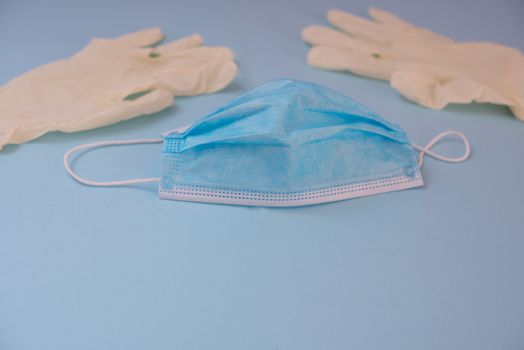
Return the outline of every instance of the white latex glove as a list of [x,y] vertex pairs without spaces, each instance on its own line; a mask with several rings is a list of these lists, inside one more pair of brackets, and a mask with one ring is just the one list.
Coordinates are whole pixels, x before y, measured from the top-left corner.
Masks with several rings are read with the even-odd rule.
[[225,87],[235,78],[237,70],[232,51],[224,47],[211,47],[201,46],[203,39],[197,34],[154,48],[148,47],[162,40],[164,36],[158,28],[153,28],[111,39],[94,39],[84,48],[69,59],[53,62],[30,71],[0,87],[0,148],[9,143],[17,144],[26,142],[51,131],[71,132],[99,127],[146,114],[157,112],[173,104],[173,96],[195,95],[214,92]]
[[342,11],[334,10],[328,12],[327,19],[337,30],[320,26],[309,26],[302,31],[302,38],[312,46],[308,56],[309,64],[323,69],[349,71],[364,76],[390,81],[391,85],[407,98],[424,106],[435,109],[441,109],[450,103],[459,103],[484,102],[508,106],[517,118],[524,121],[524,55],[517,49],[487,42],[456,42],[451,39],[422,28],[418,28],[387,12],[378,9],[370,8],[369,13],[373,20],[364,19]]

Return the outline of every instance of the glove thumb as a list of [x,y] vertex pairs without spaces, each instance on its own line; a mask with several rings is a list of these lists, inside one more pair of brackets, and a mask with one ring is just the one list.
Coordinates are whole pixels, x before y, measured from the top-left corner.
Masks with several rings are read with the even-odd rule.
[[487,103],[506,105],[512,105],[512,100],[492,89],[478,82],[461,75],[439,69],[432,69],[419,69],[416,71],[398,71],[393,74],[390,81],[391,85],[402,94],[406,98],[431,109],[442,109],[451,103],[468,104],[472,102]]
[[108,105],[103,106],[98,113],[89,116],[89,118],[85,118],[74,123],[68,123],[60,125],[57,129],[64,132],[73,132],[100,127],[137,117],[139,116],[152,114],[160,111],[172,105],[173,103],[173,95],[165,89],[159,88],[146,92],[135,98],[130,99],[116,100],[111,101]]
[[517,117],[519,120],[524,122],[524,103],[521,103],[523,104],[510,106],[510,108],[515,117]]
[[0,152],[6,144],[19,144],[27,142],[36,138],[50,131],[51,127],[44,122],[40,121],[25,123],[14,114],[6,114],[2,111],[0,111]]

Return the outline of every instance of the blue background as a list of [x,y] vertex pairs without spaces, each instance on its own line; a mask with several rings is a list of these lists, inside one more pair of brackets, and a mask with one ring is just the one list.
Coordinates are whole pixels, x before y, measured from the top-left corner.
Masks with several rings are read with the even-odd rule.
[[[494,41],[524,49],[524,3],[520,0],[361,1],[280,1],[132,1],[96,0],[80,2],[62,0],[0,1],[0,85],[38,65],[74,54],[93,37],[115,36],[150,26],[161,26],[169,40],[198,31],[210,45],[226,45],[235,51],[240,69],[237,80],[224,91],[213,95],[177,99],[174,107],[163,112],[95,130],[72,134],[52,133],[22,146],[9,146],[0,153],[0,349],[229,349],[524,349],[524,166],[522,161],[524,123],[518,121],[503,107],[484,105],[454,106],[435,112],[406,101],[385,82],[309,68],[306,64],[307,46],[300,40],[300,29],[309,24],[327,24],[324,15],[333,6],[364,16],[369,5],[385,8],[414,23],[460,40]],[[473,156],[465,163],[455,165],[428,159],[422,171],[426,187],[324,205],[290,209],[250,208],[158,200],[154,184],[132,188],[88,188],[73,181],[64,170],[61,157],[71,146],[100,140],[156,137],[162,132],[194,121],[239,94],[270,79],[287,77],[316,82],[351,96],[406,129],[412,141],[423,144],[440,131],[451,129],[463,130],[473,145]],[[158,176],[161,145],[108,148],[84,154],[74,166],[85,177],[101,180]],[[436,149],[456,156],[463,151],[459,142],[448,141]]]

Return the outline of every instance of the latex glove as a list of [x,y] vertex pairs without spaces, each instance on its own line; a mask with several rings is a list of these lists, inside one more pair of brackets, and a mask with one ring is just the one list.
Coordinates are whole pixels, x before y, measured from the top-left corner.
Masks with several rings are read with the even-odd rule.
[[173,96],[195,95],[214,92],[227,86],[236,76],[237,69],[232,51],[224,47],[211,47],[201,46],[203,39],[197,34],[154,48],[146,47],[162,41],[163,35],[157,27],[112,39],[94,39],[84,48],[69,59],[54,62],[37,68],[14,79],[0,88],[0,148],[9,143],[23,143],[55,130],[71,132],[99,127],[146,114],[157,112],[173,104]]
[[418,28],[387,12],[378,9],[370,8],[369,13],[373,20],[364,19],[342,11],[334,10],[328,12],[327,19],[339,30],[318,26],[311,26],[303,29],[302,38],[313,46],[308,55],[309,65],[325,69],[348,71],[361,75],[390,81],[391,85],[407,98],[424,106],[435,109],[441,109],[450,103],[459,103],[484,102],[508,106],[517,118],[524,121],[524,55],[517,49],[487,42],[456,42],[451,39],[422,28]]

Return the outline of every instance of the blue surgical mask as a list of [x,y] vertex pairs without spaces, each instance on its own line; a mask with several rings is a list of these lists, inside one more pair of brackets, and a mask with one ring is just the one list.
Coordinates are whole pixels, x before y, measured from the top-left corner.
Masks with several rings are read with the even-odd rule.
[[[167,132],[162,139],[103,142],[75,147],[65,155],[66,168],[75,179],[87,185],[102,186],[114,186],[159,181],[159,195],[164,199],[257,206],[300,206],[341,200],[422,186],[423,182],[420,170],[424,153],[446,161],[461,162],[469,156],[470,148],[465,136],[455,130],[442,133],[424,148],[410,143],[405,132],[398,126],[385,120],[364,106],[341,94],[316,84],[290,80],[276,80],[261,86],[239,97],[188,127]],[[80,178],[69,166],[69,156],[81,149],[119,144],[148,143],[163,142],[163,148],[160,178],[153,178],[106,182],[97,182]],[[453,134],[461,137],[466,147],[466,153],[460,158],[446,158],[429,150],[442,137]],[[416,149],[420,151],[418,161]]]

